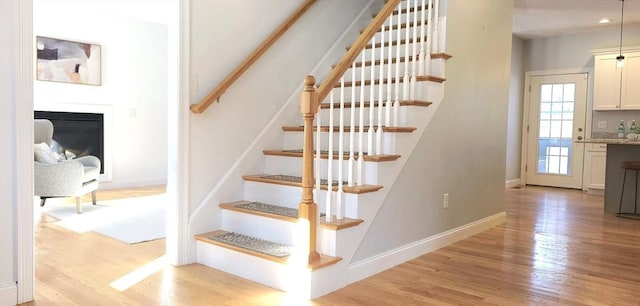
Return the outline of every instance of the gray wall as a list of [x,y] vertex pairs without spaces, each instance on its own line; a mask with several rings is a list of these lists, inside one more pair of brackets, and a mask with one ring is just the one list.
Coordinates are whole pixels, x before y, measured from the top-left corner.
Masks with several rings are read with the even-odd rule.
[[[512,0],[449,0],[447,6],[447,52],[454,56],[447,64],[447,77],[444,100],[416,147],[406,164],[375,219],[354,257],[355,262],[489,216],[504,211],[504,180],[505,176],[507,111],[509,99],[510,64],[512,37]],[[449,209],[443,209],[443,193],[450,194]]]
[[[536,71],[556,71],[568,69],[577,70],[592,70],[594,65],[592,50],[619,47],[619,27],[608,27],[603,29],[594,31],[573,33],[568,34],[522,41],[518,37],[513,38],[512,67],[512,75],[510,91],[509,114],[509,129],[507,139],[507,167],[505,175],[505,180],[520,178],[521,132],[524,97],[524,88],[525,72]],[[640,111],[592,111],[591,132],[615,132],[620,120],[635,120],[640,122]],[[640,26],[625,26],[624,35],[624,46],[640,46]],[[607,128],[597,129],[597,121],[607,121]],[[590,81],[588,103],[592,102],[593,89]],[[511,130],[517,128],[517,133]]]
[[[555,70],[562,69],[573,69],[578,68],[593,69],[594,63],[593,56],[591,51],[595,49],[614,48],[619,47],[619,27],[611,27],[600,30],[562,35],[525,41],[525,71]],[[620,120],[633,120],[640,121],[640,111],[593,111],[592,132],[615,132]],[[640,46],[640,26],[624,26],[624,46]],[[597,129],[597,121],[607,121],[607,129]],[[593,88],[589,88],[589,102],[593,93]]]
[[522,136],[523,97],[524,93],[524,77],[525,73],[524,64],[524,41],[520,38],[513,36],[512,41],[511,73],[510,80],[508,115],[507,136],[506,163],[505,181],[520,179],[521,150]]

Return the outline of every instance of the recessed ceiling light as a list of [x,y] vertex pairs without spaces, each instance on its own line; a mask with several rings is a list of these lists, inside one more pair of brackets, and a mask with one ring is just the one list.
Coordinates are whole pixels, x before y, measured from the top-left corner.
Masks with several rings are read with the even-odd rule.
[[611,21],[611,19],[605,18],[602,19],[598,21],[600,22],[598,23],[603,24],[610,23]]

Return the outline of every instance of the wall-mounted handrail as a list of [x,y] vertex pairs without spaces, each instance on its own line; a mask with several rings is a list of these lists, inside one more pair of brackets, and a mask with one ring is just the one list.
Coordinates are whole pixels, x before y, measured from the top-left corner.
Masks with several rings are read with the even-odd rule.
[[317,92],[319,101],[323,101],[347,70],[365,48],[367,44],[398,5],[401,0],[389,0],[377,14],[373,21],[369,24],[349,50],[341,59],[329,75],[324,79],[322,83],[318,88]]
[[214,102],[218,100],[233,83],[276,42],[317,0],[305,0],[276,30],[263,41],[260,45],[217,86],[206,96],[198,103],[190,106],[190,110],[195,113],[202,113]]

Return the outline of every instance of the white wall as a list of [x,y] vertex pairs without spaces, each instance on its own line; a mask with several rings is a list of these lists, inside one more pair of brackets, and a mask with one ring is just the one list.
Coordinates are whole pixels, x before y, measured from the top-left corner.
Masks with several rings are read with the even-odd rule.
[[[202,114],[190,114],[190,203],[192,212],[205,200],[207,195],[224,177],[279,110],[292,96],[297,97],[305,75],[311,72],[332,45],[369,1],[365,0],[351,1],[319,1],[275,44],[221,97],[220,102],[214,104]],[[303,2],[299,0],[249,1],[223,0],[219,1],[194,1],[191,7],[191,66],[192,84],[197,82],[197,90],[193,91],[191,102],[196,103],[210,91]],[[286,113],[292,124],[301,121],[297,103],[293,103]],[[242,190],[234,186],[222,197],[226,200],[242,199]],[[260,172],[259,161],[250,166],[248,171]],[[205,214],[211,227],[216,220],[215,215]],[[272,148],[280,147],[276,142],[282,139],[282,133],[278,132]],[[334,62],[330,60],[323,67],[325,73]],[[217,207],[218,202],[212,199],[209,205]],[[316,79],[321,80],[323,74],[319,72]],[[344,55],[345,49],[341,49],[338,56]],[[230,178],[241,181],[240,175]],[[273,130],[279,130],[281,126],[273,126]],[[258,157],[262,159],[261,153],[256,153]]]
[[[512,16],[512,1],[478,0],[449,0],[447,6],[447,52],[454,56],[447,62],[444,100],[416,147],[406,164],[394,186],[384,186],[392,189],[351,262],[356,262],[498,213],[504,211],[504,186],[507,113],[509,93]],[[450,194],[449,209],[443,209],[443,193]]]
[[525,74],[524,63],[524,40],[514,36],[512,40],[511,70],[509,96],[507,134],[506,165],[505,179],[508,183],[513,184],[520,179],[521,152],[522,134],[523,100],[524,90],[524,78]]
[[[0,64],[3,68],[0,73],[0,101],[4,101],[0,105],[0,141],[6,145],[0,146],[0,193],[0,234],[0,270],[0,305],[7,305],[13,295],[13,303],[15,303],[15,284],[16,280],[15,261],[16,251],[15,244],[16,232],[15,213],[16,201],[15,196],[16,188],[15,183],[16,159],[15,161],[16,147],[14,136],[16,132],[16,119],[14,107],[17,102],[15,94],[14,79],[18,75],[16,60],[15,48],[8,48],[2,47],[0,51]],[[14,16],[14,7],[13,2],[1,1],[0,6],[0,46],[15,46],[15,28],[18,20]]]
[[34,4],[34,35],[87,42],[98,44],[102,46],[102,86],[94,86],[38,81],[34,83],[35,109],[61,104],[106,105],[111,108],[113,116],[113,125],[106,128],[111,130],[112,156],[112,181],[102,182],[100,188],[103,189],[165,184],[167,179],[167,52],[168,34],[166,25],[100,13],[96,11],[77,8],[73,1],[52,1],[36,0]]
[[33,284],[30,276],[33,272],[32,252],[33,234],[30,230],[33,226],[32,197],[33,188],[32,171],[33,160],[32,153],[32,81],[30,72],[32,68],[31,61],[31,1],[0,1],[0,47],[0,102],[0,140],[3,144],[0,149],[0,222],[0,293],[0,305],[11,305],[33,299]]

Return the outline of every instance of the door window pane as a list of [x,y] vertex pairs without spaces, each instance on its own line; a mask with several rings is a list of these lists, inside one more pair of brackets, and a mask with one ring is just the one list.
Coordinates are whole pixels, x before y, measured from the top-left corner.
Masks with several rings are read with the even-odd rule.
[[541,87],[540,115],[538,145],[538,165],[537,169],[538,173],[543,173],[565,175],[571,175],[571,154],[573,147],[573,126],[575,87],[575,83],[562,83],[558,84],[543,84]]

